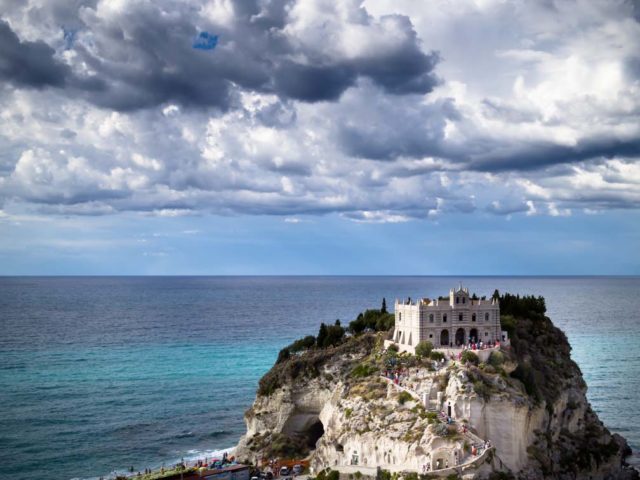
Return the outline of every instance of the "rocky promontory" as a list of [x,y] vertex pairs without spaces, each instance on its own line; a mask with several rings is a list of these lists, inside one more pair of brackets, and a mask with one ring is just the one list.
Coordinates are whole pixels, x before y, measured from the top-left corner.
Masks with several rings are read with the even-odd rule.
[[638,473],[623,462],[630,449],[622,437],[610,433],[593,411],[586,398],[587,387],[578,366],[570,357],[570,346],[566,337],[545,314],[544,299],[506,295],[500,296],[501,327],[509,333],[510,343],[479,355],[471,351],[457,352],[435,350],[426,343],[411,356],[383,346],[393,329],[393,317],[384,309],[366,311],[346,329],[339,325],[322,325],[318,337],[308,336],[283,349],[272,369],[261,379],[255,403],[245,414],[247,429],[236,450],[236,456],[256,464],[271,458],[309,458],[313,471],[336,470],[345,475],[395,475],[410,478],[440,476],[453,478],[586,479],[638,479]]

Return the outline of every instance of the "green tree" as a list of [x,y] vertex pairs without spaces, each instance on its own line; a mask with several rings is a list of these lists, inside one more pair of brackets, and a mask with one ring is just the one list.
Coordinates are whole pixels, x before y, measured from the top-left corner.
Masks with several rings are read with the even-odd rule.
[[294,353],[309,349],[313,347],[316,343],[316,339],[313,335],[309,335],[301,339],[295,341],[287,347],[290,353]]
[[429,356],[431,360],[438,361],[440,361],[444,359],[445,357],[443,353],[438,351],[432,351]]
[[504,362],[504,356],[501,352],[497,351],[493,351],[490,355],[488,361],[488,363],[494,367],[494,368],[498,368],[502,366]]
[[427,358],[429,357],[433,349],[433,345],[431,342],[427,341],[421,341],[416,345],[415,350],[415,354],[420,357]]
[[276,363],[281,363],[290,358],[290,351],[287,349],[289,348],[285,348],[281,350],[280,351],[278,355]]
[[386,298],[383,297],[381,309],[381,313],[383,314],[387,314],[388,313],[386,303]]
[[324,345],[326,341],[328,333],[327,326],[323,323],[321,323],[318,334],[316,339],[316,343],[319,348],[324,348]]
[[329,480],[339,480],[339,472],[335,470],[332,470],[327,474],[326,479]]
[[318,347],[323,349],[340,344],[344,338],[345,331],[338,320],[334,325],[328,325],[321,323],[317,338],[316,339],[316,344]]
[[398,402],[402,405],[408,401],[414,400],[413,399],[413,397],[408,392],[404,391],[401,391],[398,397]]

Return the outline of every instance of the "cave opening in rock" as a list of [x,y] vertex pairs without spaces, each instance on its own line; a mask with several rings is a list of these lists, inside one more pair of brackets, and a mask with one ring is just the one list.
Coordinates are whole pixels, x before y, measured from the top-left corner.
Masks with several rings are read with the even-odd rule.
[[289,417],[283,428],[283,432],[290,437],[296,439],[300,447],[306,450],[311,450],[315,449],[317,441],[324,435],[324,427],[319,418],[319,414],[315,411],[310,411],[297,411]]
[[322,423],[318,418],[315,422],[308,426],[308,427],[304,433],[307,440],[307,444],[310,449],[315,449],[317,441],[321,438],[324,433],[324,428]]

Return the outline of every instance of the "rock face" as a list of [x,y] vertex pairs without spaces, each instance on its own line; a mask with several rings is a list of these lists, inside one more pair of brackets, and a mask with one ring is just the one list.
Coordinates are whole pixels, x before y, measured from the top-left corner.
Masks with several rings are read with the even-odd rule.
[[[245,416],[247,431],[236,449],[236,457],[258,463],[264,458],[309,456],[316,472],[328,467],[347,473],[358,471],[372,475],[377,467],[394,472],[416,472],[443,475],[455,474],[476,478],[498,477],[497,471],[523,479],[638,479],[637,472],[626,467],[623,460],[628,448],[622,437],[612,436],[599,420],[586,400],[586,387],[578,367],[570,358],[570,348],[566,338],[545,316],[532,314],[530,319],[505,318],[512,340],[512,348],[492,355],[489,362],[478,366],[457,361],[437,362],[383,351],[383,334],[368,334],[346,339],[342,345],[324,350],[311,350],[278,363],[262,379],[256,400]],[[390,357],[403,365],[400,386],[381,376]],[[447,426],[437,418],[440,409],[450,413],[456,424]],[[485,448],[484,440],[489,440],[494,448]],[[474,445],[480,447],[478,452],[471,452]]]

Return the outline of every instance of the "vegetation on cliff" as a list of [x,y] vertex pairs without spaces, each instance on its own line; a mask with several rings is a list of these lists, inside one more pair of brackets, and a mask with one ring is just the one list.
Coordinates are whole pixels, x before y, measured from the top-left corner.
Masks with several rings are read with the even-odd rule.
[[357,319],[349,323],[349,330],[351,333],[358,334],[368,330],[371,331],[387,331],[394,327],[394,315],[387,312],[386,309],[386,305],[379,310],[370,309],[358,315]]
[[[586,386],[579,367],[570,357],[571,348],[566,336],[546,315],[546,305],[543,297],[523,296],[507,294],[498,296],[500,303],[502,328],[508,331],[511,340],[510,359],[518,365],[511,373],[511,377],[521,381],[528,395],[537,405],[543,402],[550,418],[546,430],[538,431],[535,441],[529,446],[527,451],[532,462],[530,469],[537,469],[545,477],[575,478],[580,472],[587,472],[595,470],[616,456],[622,457],[621,447],[597,417],[584,397]],[[555,420],[568,420],[574,413],[579,415],[580,428],[572,432],[565,428],[557,432],[552,429]],[[574,392],[564,411],[554,411],[554,407],[563,393]],[[501,363],[502,359],[494,355],[488,360],[492,364]]]
[[318,377],[321,367],[332,361],[336,357],[341,357],[345,355],[358,353],[364,354],[372,349],[375,340],[373,335],[363,335],[356,337],[351,337],[348,341],[344,341],[338,345],[324,348],[310,348],[301,355],[293,355],[279,361],[259,380],[258,394],[268,396],[284,385],[293,385],[297,379],[302,378],[308,379]]
[[517,366],[510,376],[522,382],[527,393],[536,403],[545,402],[549,409],[562,392],[568,380],[575,377],[584,388],[584,383],[578,366],[570,357],[571,348],[566,336],[546,315],[546,305],[543,297],[512,295],[508,293],[501,296],[495,291],[500,303],[502,328],[508,332],[511,342],[510,353]]
[[[262,395],[268,395],[288,380],[295,380],[299,375],[304,374],[314,377],[318,374],[318,368],[334,355],[339,352],[345,353],[361,347],[363,343],[356,340],[354,344],[335,351],[334,348],[353,341],[353,337],[346,335],[348,333],[357,338],[364,333],[378,332],[382,331],[386,332],[394,327],[394,315],[387,312],[386,301],[383,297],[381,309],[371,309],[359,314],[357,318],[350,322],[347,330],[342,326],[340,320],[336,320],[332,326],[321,322],[317,336],[309,335],[297,340],[280,350],[274,367],[260,380],[258,393]],[[276,368],[280,363],[285,366]]]
[[[290,403],[290,395],[298,395],[301,386],[310,384],[320,391],[342,389],[340,398],[334,415],[343,425],[340,435],[381,435],[414,445],[435,433],[453,441],[456,433],[429,416],[429,412],[407,392],[396,393],[379,375],[400,370],[403,377],[412,371],[409,383],[426,378],[439,391],[451,396],[462,395],[482,402],[503,401],[544,414],[544,423],[533,432],[535,439],[527,448],[529,478],[575,478],[585,472],[594,472],[602,465],[615,469],[623,447],[600,422],[585,398],[586,387],[578,367],[570,358],[570,346],[564,333],[547,318],[544,297],[500,295],[496,290],[494,297],[500,301],[502,328],[509,332],[512,347],[493,352],[484,363],[471,351],[464,351],[458,362],[439,362],[444,357],[428,342],[420,342],[414,355],[400,352],[392,346],[385,350],[383,345],[387,330],[393,327],[393,316],[387,312],[385,303],[380,310],[366,310],[345,329],[338,321],[332,325],[321,325],[317,336],[307,336],[284,348],[272,369],[260,380],[258,394],[266,398],[285,386],[283,397]],[[284,429],[254,434],[246,443],[251,451],[282,457],[306,455],[313,449],[318,438]],[[266,413],[264,409],[249,413],[257,418]]]

